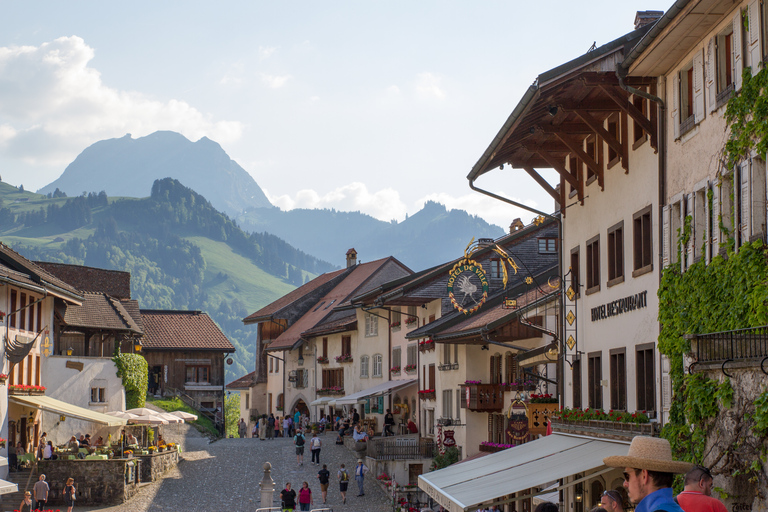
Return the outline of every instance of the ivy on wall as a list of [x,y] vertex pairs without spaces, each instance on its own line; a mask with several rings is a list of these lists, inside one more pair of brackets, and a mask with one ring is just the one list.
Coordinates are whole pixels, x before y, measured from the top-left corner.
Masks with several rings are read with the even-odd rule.
[[117,367],[117,376],[122,378],[122,382],[125,389],[126,397],[126,408],[128,409],[144,407],[148,386],[148,363],[141,355],[135,354],[125,354],[120,352],[118,345],[112,359]]

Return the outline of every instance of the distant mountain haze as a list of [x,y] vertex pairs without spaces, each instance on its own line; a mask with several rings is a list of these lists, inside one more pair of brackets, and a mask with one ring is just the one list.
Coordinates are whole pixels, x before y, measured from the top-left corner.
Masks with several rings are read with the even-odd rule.
[[88,147],[69,165],[58,179],[38,191],[42,194],[46,194],[58,188],[70,196],[77,196],[83,192],[100,191],[104,190],[108,196],[147,197],[155,180],[165,178],[175,178],[202,195],[218,210],[232,216],[252,208],[272,208],[271,204],[252,176],[228,156],[219,144],[205,137],[193,143],[178,132],[159,131],[134,140],[129,134],[121,138],[100,141]]

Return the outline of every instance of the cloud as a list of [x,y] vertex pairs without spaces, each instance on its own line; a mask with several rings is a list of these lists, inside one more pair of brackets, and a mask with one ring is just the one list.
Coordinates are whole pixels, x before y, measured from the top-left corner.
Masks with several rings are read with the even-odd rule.
[[142,136],[161,129],[180,132],[193,141],[206,136],[222,143],[233,142],[241,137],[243,127],[241,123],[230,121],[216,121],[181,100],[158,101],[134,91],[123,91],[103,85],[99,71],[87,65],[94,58],[94,50],[79,37],[72,35],[36,46],[20,46],[0,47],[0,150],[5,156],[33,164],[67,164],[85,147],[98,140],[131,133],[135,136]]
[[267,190],[263,190],[272,203],[284,210],[291,210],[297,208],[333,208],[343,211],[359,211],[384,221],[389,221],[393,219],[404,220],[406,213],[406,206],[401,200],[398,192],[391,188],[385,188],[375,192],[370,192],[365,184],[358,182],[354,182],[347,185],[337,188],[322,195],[311,189],[303,189],[296,192],[294,196],[287,195],[271,196]]
[[422,97],[433,99],[442,100],[447,99],[447,94],[440,86],[441,78],[429,72],[424,72],[417,75],[415,87],[418,94]]
[[[481,217],[490,223],[498,225],[506,229],[515,218],[521,218],[527,225],[536,215],[528,211],[491,198],[478,193],[471,193],[459,196],[455,196],[445,193],[432,193],[418,199],[414,205],[417,210],[421,209],[426,201],[434,201],[445,205],[448,210],[459,209],[466,211],[470,214]],[[534,200],[517,198],[502,191],[496,192],[503,197],[508,197],[515,201],[530,207],[550,212],[554,207],[550,205],[539,206]]]
[[272,54],[279,48],[275,47],[269,47],[259,46],[258,50],[259,60],[265,60],[272,56]]
[[273,89],[277,89],[283,87],[286,83],[291,77],[291,75],[284,75],[280,76],[276,75],[271,75],[262,73],[261,76],[262,81],[269,87]]

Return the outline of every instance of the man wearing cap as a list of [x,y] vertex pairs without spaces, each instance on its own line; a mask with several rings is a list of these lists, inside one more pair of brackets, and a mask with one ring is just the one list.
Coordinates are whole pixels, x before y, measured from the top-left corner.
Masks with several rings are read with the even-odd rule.
[[631,502],[636,505],[635,512],[683,512],[679,505],[674,501],[672,489],[674,474],[686,473],[692,468],[693,464],[672,459],[670,443],[665,439],[642,436],[638,436],[633,439],[628,452],[627,456],[613,456],[603,459],[604,464],[611,467],[624,469],[624,486],[627,490]]
[[355,479],[359,488],[359,492],[358,496],[364,496],[364,479],[365,475],[368,471],[368,468],[364,464],[362,459],[358,459],[357,464],[355,468]]
[[677,496],[677,500],[681,508],[686,512],[728,512],[724,504],[715,498],[711,497],[713,482],[713,478],[709,469],[702,466],[696,466],[685,475],[684,490]]

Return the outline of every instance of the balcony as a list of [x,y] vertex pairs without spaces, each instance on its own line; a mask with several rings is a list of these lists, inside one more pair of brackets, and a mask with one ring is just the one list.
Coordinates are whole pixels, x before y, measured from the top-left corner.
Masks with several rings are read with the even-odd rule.
[[691,349],[696,359],[691,366],[691,372],[700,365],[705,366],[720,366],[724,367],[726,363],[736,362],[744,366],[762,365],[768,355],[768,326],[758,327],[698,335],[686,335],[686,338],[691,340]]
[[426,459],[434,458],[437,454],[435,441],[431,439],[406,437],[402,438],[371,439],[367,444],[367,449],[366,456],[379,460],[403,460]]
[[430,339],[428,340],[420,341],[418,345],[419,351],[422,353],[435,349],[435,344],[434,340]]
[[496,384],[469,384],[465,386],[466,388],[465,393],[469,392],[469,399],[467,405],[468,409],[475,412],[499,412],[503,410],[503,405],[504,389],[502,385]]

